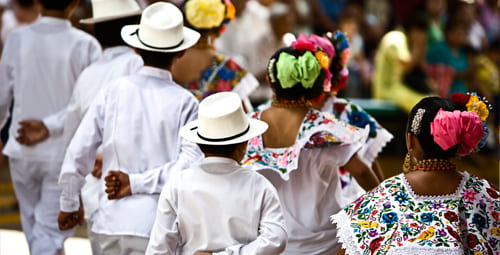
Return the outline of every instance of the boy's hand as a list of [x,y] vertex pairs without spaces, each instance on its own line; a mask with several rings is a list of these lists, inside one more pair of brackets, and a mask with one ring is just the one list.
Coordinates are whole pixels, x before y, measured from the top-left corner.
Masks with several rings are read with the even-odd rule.
[[79,210],[74,212],[66,212],[60,211],[58,218],[58,223],[60,231],[61,230],[67,230],[72,228],[77,224],[81,226],[83,224],[84,216],[84,212],[82,207],[80,204]]
[[99,179],[101,178],[102,174],[102,159],[103,155],[102,154],[98,154],[96,157],[95,164],[92,172],[91,173],[93,176]]
[[120,171],[109,171],[108,175],[104,178],[106,185],[106,193],[108,193],[108,199],[116,199],[123,198],[123,197],[131,195],[130,181],[129,178],[128,174],[125,173]]
[[19,136],[15,138],[19,143],[24,145],[31,146],[36,144],[46,139],[49,135],[49,131],[43,122],[38,120],[25,120],[19,122],[20,127],[17,131]]

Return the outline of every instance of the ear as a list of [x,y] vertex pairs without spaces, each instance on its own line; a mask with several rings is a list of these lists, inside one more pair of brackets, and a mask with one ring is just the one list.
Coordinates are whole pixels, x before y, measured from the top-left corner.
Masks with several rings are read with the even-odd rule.
[[405,136],[406,140],[405,138],[406,142],[406,145],[408,152],[412,151],[415,145],[415,143],[413,139],[415,139],[415,137],[409,132],[407,133],[406,134],[406,138]]
[[185,54],[186,50],[181,50],[183,51],[178,52],[175,57],[176,58],[180,58]]

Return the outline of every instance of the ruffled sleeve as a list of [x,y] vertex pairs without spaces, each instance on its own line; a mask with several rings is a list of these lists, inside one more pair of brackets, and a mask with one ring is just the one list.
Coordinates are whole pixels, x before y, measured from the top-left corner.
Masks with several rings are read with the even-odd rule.
[[[261,136],[255,137],[250,140],[247,149],[247,153],[243,161],[243,165],[254,170],[271,169],[279,173],[284,180],[288,180],[290,172],[298,169],[298,163],[302,150],[327,149],[332,151],[332,160],[335,160],[334,165],[341,166],[345,165],[349,160],[362,146],[368,136],[369,128],[360,129],[338,120],[333,115],[315,110],[310,110],[307,114],[300,128],[295,144],[289,147],[283,148],[264,148]],[[252,118],[260,119],[261,112],[256,112],[251,114]]]

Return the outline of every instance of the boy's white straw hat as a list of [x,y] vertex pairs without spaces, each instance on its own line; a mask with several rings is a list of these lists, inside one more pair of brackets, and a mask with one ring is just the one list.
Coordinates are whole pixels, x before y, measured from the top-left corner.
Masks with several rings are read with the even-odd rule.
[[92,0],[91,3],[93,16],[94,17],[80,20],[80,23],[85,24],[91,24],[113,20],[133,16],[141,14],[141,10],[138,4],[135,0]]
[[121,31],[121,37],[127,44],[133,47],[150,51],[163,52],[177,52],[188,48],[196,44],[200,37],[198,32],[183,26],[183,13],[174,5],[167,2],[156,2],[145,8],[142,13],[139,25],[128,25],[123,27]]
[[200,103],[198,113],[198,120],[186,124],[180,131],[180,135],[187,140],[200,144],[215,145],[223,145],[236,144],[247,141],[254,137],[260,135],[266,131],[268,127],[267,123],[259,120],[248,118],[243,111],[242,102],[238,94],[231,92],[221,92],[212,95],[206,98]]

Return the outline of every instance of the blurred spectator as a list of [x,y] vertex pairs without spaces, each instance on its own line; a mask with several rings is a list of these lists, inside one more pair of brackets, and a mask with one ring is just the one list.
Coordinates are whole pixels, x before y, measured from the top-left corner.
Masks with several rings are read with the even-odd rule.
[[437,43],[430,48],[427,56],[427,60],[429,63],[429,68],[433,78],[443,78],[443,73],[437,72],[432,70],[441,65],[452,68],[453,72],[447,72],[447,76],[450,76],[448,84],[437,82],[440,96],[445,97],[452,93],[466,93],[468,90],[465,82],[465,78],[468,73],[469,68],[467,57],[463,49],[466,42],[467,24],[459,19],[452,18],[448,22],[445,28],[445,41]]
[[444,41],[443,23],[444,23],[446,7],[446,0],[425,0],[425,16],[429,24],[428,39],[428,43],[429,47],[438,42]]
[[478,2],[479,12],[478,16],[478,20],[483,27],[485,31],[487,39],[490,44],[494,41],[499,38],[500,30],[500,17],[499,13],[500,3],[498,0],[483,0],[485,1]]
[[410,21],[409,20],[409,19],[413,19],[415,15],[415,11],[419,6],[422,2],[421,0],[403,0],[405,1],[397,0],[391,0],[394,12],[394,21],[396,25],[403,25]]
[[310,3],[313,19],[314,17],[314,26],[313,30],[315,34],[323,34],[330,31],[334,31],[338,29],[338,20],[347,3],[347,0],[311,0]]
[[364,20],[362,32],[365,43],[365,55],[370,59],[372,59],[376,48],[384,34],[389,30],[389,26],[391,22],[392,8],[389,0],[364,0]]
[[408,113],[415,104],[426,95],[417,91],[404,82],[404,75],[415,68],[423,68],[425,62],[425,58],[428,26],[426,22],[419,18],[415,17],[407,22],[404,31],[391,31],[384,36],[381,41],[376,53],[373,80],[373,97],[380,99],[388,99],[393,101],[404,111]]
[[454,21],[456,18],[458,23],[460,21],[465,23],[467,27],[467,43],[475,49],[480,50],[484,49],[487,45],[486,33],[484,29],[477,19],[477,6],[476,1],[472,0],[459,0],[453,2],[450,6],[450,17],[453,17]]

